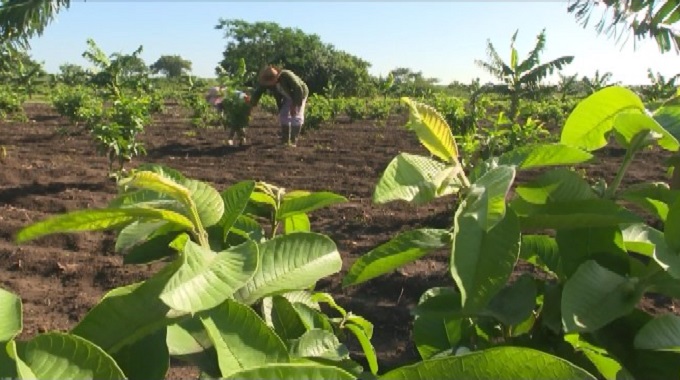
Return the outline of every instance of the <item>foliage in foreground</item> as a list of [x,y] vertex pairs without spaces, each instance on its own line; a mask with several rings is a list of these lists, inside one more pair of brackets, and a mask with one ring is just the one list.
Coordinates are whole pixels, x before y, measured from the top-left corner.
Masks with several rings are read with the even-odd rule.
[[[492,157],[466,174],[459,160],[458,148],[447,124],[435,109],[405,98],[411,109],[410,127],[433,157],[401,153],[388,165],[375,190],[374,201],[380,204],[399,200],[420,204],[455,193],[460,200],[450,229],[423,228],[402,233],[356,261],[343,281],[345,286],[361,284],[442,248],[449,251],[452,286],[432,288],[424,293],[414,311],[414,339],[424,364],[464,352],[486,352],[494,347],[525,347],[551,353],[599,377],[607,379],[634,378],[674,378],[680,374],[678,355],[680,317],[670,314],[654,316],[635,307],[645,295],[654,293],[676,298],[680,296],[680,191],[664,182],[640,183],[625,189],[619,187],[635,155],[654,145],[671,152],[678,152],[680,133],[679,107],[670,102],[650,113],[636,94],[622,87],[608,87],[583,100],[572,112],[562,130],[560,142],[521,147],[497,157]],[[612,138],[627,152],[612,182],[589,183],[576,169],[576,165],[593,161],[593,152],[607,146]],[[510,280],[519,259],[532,264],[542,276],[523,275]],[[540,168],[544,170],[528,183],[515,183],[518,172]],[[644,221],[651,218],[663,229],[658,229]],[[487,363],[476,368],[484,370]]]
[[[670,314],[654,316],[635,308],[643,296],[651,292],[678,297],[680,270],[680,198],[677,188],[663,183],[645,183],[624,189],[619,186],[634,156],[652,144],[677,153],[680,111],[672,101],[649,113],[637,95],[622,87],[605,87],[580,103],[566,121],[559,142],[522,147],[492,158],[466,173],[451,128],[434,109],[405,97],[411,116],[408,126],[434,157],[400,153],[388,166],[377,184],[373,201],[383,203],[400,200],[420,204],[455,193],[460,200],[450,229],[424,228],[403,233],[366,254],[353,265],[343,282],[347,286],[363,283],[438,249],[450,250],[452,286],[428,289],[414,310],[414,340],[423,361],[381,374],[372,344],[373,324],[337,305],[330,295],[313,290],[316,282],[341,270],[341,258],[332,239],[312,231],[307,213],[346,200],[330,192],[289,191],[265,183],[243,180],[220,193],[205,182],[190,179],[169,168],[147,164],[119,183],[120,193],[106,209],[74,211],[30,225],[18,232],[18,243],[55,233],[110,229],[118,232],[115,250],[125,254],[124,263],[135,264],[164,260],[168,264],[147,280],[112,290],[68,333],[45,333],[24,342],[16,339],[22,327],[22,304],[15,294],[0,291],[0,378],[165,378],[170,356],[199,366],[203,376],[214,378],[434,379],[449,378],[489,379],[545,378],[547,368],[554,379],[673,378],[680,373],[677,351],[679,344],[680,317]],[[628,151],[613,182],[591,184],[575,170],[576,165],[592,161],[594,151],[605,147],[612,137]],[[524,275],[509,281],[519,258],[535,266],[543,276]],[[352,360],[346,345],[349,338],[356,339],[364,352],[367,368]],[[517,172],[537,168],[546,170],[530,182],[515,184]],[[645,217],[656,219],[662,230],[645,223]]]

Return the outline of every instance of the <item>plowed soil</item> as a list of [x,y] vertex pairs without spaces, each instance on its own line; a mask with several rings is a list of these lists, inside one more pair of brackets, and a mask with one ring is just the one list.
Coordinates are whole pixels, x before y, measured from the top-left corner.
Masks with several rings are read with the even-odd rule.
[[[343,272],[319,282],[317,289],[332,293],[340,305],[375,323],[374,344],[378,353],[382,372],[389,368],[417,360],[418,354],[410,339],[411,321],[410,309],[426,289],[433,286],[453,284],[447,269],[448,253],[444,251],[430,255],[393,273],[352,288],[341,289],[342,276],[357,258],[399,232],[420,227],[446,227],[451,225],[456,199],[443,199],[418,207],[401,202],[375,206],[371,201],[374,186],[390,160],[400,152],[427,154],[413,134],[404,129],[405,116],[394,117],[382,126],[371,122],[339,123],[306,133],[296,148],[283,147],[278,141],[276,118],[257,113],[249,130],[250,144],[244,147],[226,147],[226,133],[220,129],[194,129],[178,108],[170,107],[140,136],[149,154],[135,159],[128,167],[147,162],[166,164],[192,178],[209,182],[220,191],[238,181],[249,179],[261,180],[290,189],[336,192],[348,198],[349,202],[315,212],[310,217],[313,230],[329,235],[336,243],[343,258]],[[115,183],[107,177],[107,159],[96,155],[90,136],[77,130],[45,104],[32,103],[25,105],[29,123],[3,122],[0,126],[0,145],[6,148],[6,156],[0,160],[0,286],[21,295],[24,305],[24,328],[21,339],[49,330],[69,330],[109,289],[147,278],[158,265],[123,265],[121,256],[114,252],[114,235],[110,233],[84,233],[48,236],[23,245],[14,244],[15,233],[21,227],[51,215],[79,209],[104,207],[115,195]],[[623,185],[646,180],[664,180],[663,154],[653,150],[639,157],[633,166]],[[622,151],[610,149],[601,151],[598,162],[588,165],[590,177],[611,179],[622,156]],[[189,378],[195,374],[195,369],[174,362],[168,378]],[[642,307],[655,308],[653,300]],[[529,266],[520,266],[520,270],[530,270]],[[360,361],[359,350],[353,350]]]

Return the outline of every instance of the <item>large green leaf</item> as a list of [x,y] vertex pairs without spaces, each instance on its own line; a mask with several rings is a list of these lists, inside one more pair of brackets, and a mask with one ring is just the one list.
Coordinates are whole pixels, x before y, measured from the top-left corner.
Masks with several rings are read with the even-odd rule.
[[544,235],[528,235],[524,234],[521,241],[520,258],[543,269],[547,273],[553,273],[561,278],[565,278],[558,246],[556,240],[552,237]]
[[277,220],[283,220],[297,214],[308,213],[321,208],[340,203],[347,202],[346,198],[340,195],[330,192],[318,192],[294,191],[284,195],[281,205],[277,214]]
[[639,133],[647,130],[652,132],[657,140],[658,145],[667,150],[672,151],[677,151],[680,146],[677,139],[665,129],[653,118],[649,115],[636,110],[631,112],[623,112],[616,117],[615,121],[614,128],[618,133],[619,140],[625,148],[629,148],[634,137]]
[[513,211],[509,210],[505,213],[505,217],[486,233],[473,215],[461,212],[467,208],[463,204],[456,214],[453,236],[453,246],[451,258],[450,270],[456,284],[460,290],[463,310],[472,313],[482,310],[493,296],[505,285],[519,256],[520,244],[520,230],[518,220]]
[[618,226],[608,226],[606,227],[559,229],[556,234],[556,240],[561,258],[562,268],[566,277],[570,277],[579,267],[583,262],[592,259],[609,270],[624,276],[630,273],[630,260],[625,245],[622,232]]
[[100,379],[126,379],[125,375],[113,359],[103,350],[92,343],[78,336],[55,332],[36,336],[28,342],[19,342],[17,351],[20,357],[32,371],[38,379],[72,379],[77,380],[85,378]]
[[404,97],[400,100],[409,107],[410,113],[408,128],[414,130],[419,140],[428,150],[433,155],[449,163],[453,163],[457,160],[458,150],[450,127],[436,109],[425,104]]
[[674,251],[677,256],[680,251],[680,199],[677,199],[670,205],[665,224],[664,229],[664,235],[666,242],[670,248]]
[[619,193],[618,198],[631,202],[654,215],[662,221],[666,220],[670,205],[676,200],[680,198],[680,191],[674,190],[670,190],[668,184],[661,182],[643,182],[645,183],[635,184],[628,187]]
[[305,214],[294,214],[284,219],[284,232],[287,234],[295,232],[311,232],[311,227],[309,217]]
[[441,352],[452,348],[461,340],[464,319],[457,315],[447,315],[451,312],[460,311],[460,294],[451,289],[445,288],[431,288],[421,296],[417,307],[414,311],[416,315],[413,325],[413,339],[417,349],[422,358],[426,360]]
[[194,227],[192,222],[181,214],[167,210],[144,208],[121,208],[119,209],[105,209],[79,210],[60,215],[53,216],[25,227],[19,231],[16,237],[16,242],[21,243],[50,234],[71,232],[94,231],[112,229],[124,226],[135,221],[157,221],[164,220],[178,225],[192,231]]
[[582,352],[588,359],[593,364],[606,380],[633,380],[634,378],[612,355],[602,348],[596,346],[585,340],[578,334],[573,333],[564,335],[565,341],[572,345],[577,350]]
[[180,257],[182,264],[169,281],[160,296],[161,300],[173,309],[190,313],[194,313],[214,307],[222,303],[225,299],[229,298],[249,280],[257,270],[258,264],[257,245],[253,242],[247,242],[241,245],[230,248],[217,254],[191,241],[187,241]]
[[148,240],[157,230],[168,224],[165,220],[160,221],[142,222],[136,221],[129,224],[120,231],[116,239],[115,250],[117,252],[124,252],[141,243]]
[[513,283],[500,290],[490,301],[487,307],[481,314],[492,316],[502,323],[507,326],[514,326],[519,324],[528,318],[532,313],[536,305],[537,288],[533,278],[530,275],[526,274],[520,277]]
[[400,153],[390,162],[377,183],[373,196],[373,201],[378,204],[382,204],[398,200],[422,204],[441,196],[453,194],[461,187],[456,178],[452,178],[449,185],[444,182],[448,178],[441,178],[441,174],[447,172],[447,165],[427,157],[405,153]]
[[489,171],[485,174],[471,186],[461,206],[461,215],[476,220],[483,231],[488,232],[498,223],[504,218],[506,210],[506,197],[515,177],[515,171],[514,167],[508,166],[499,166]]
[[170,365],[170,357],[166,340],[166,329],[160,329],[146,336],[132,344],[124,347],[113,355],[113,358],[125,374],[127,379],[132,380],[164,380]]
[[230,230],[240,215],[244,212],[256,185],[255,181],[249,180],[236,183],[225,190],[221,195],[224,205],[224,213],[220,222],[220,224],[224,229],[225,240]]
[[606,135],[612,130],[617,116],[624,111],[637,110],[641,113],[645,111],[644,103],[633,91],[619,86],[610,86],[596,92],[580,102],[568,117],[562,130],[560,143],[592,151],[603,148],[607,143]]
[[589,332],[597,330],[614,320],[631,312],[640,300],[644,292],[644,288],[638,278],[626,278],[601,266],[592,259],[583,263],[564,286],[561,305],[563,326],[566,332]]
[[285,345],[281,340],[250,307],[231,300],[227,300],[219,306],[204,312],[200,316],[202,322],[216,349],[220,371],[223,377],[228,377],[240,371],[252,369],[272,363],[285,363],[289,361],[289,356]]
[[383,375],[379,379],[429,380],[454,379],[484,380],[493,379],[497,380],[536,379],[569,380],[582,379],[594,380],[596,378],[584,370],[561,358],[533,349],[517,347],[496,347],[459,356],[426,360],[415,364],[395,369]]
[[0,288],[0,342],[5,342],[17,336],[21,332],[23,327],[22,320],[22,303],[20,298],[13,293]]
[[516,192],[524,201],[534,204],[540,204],[584,200],[597,198],[596,194],[588,183],[583,177],[574,171],[564,168],[558,168],[546,172],[537,178],[521,185],[516,188]]
[[[16,350],[16,340],[9,340],[11,341],[0,342],[0,378],[5,379],[36,379],[35,374],[29,374],[30,370],[22,360],[18,356]],[[20,365],[24,369],[26,373],[18,374],[19,368]]]
[[655,111],[653,116],[656,121],[666,130],[670,132],[675,138],[680,140],[680,106],[675,104],[661,107]]
[[655,318],[646,324],[640,329],[635,337],[634,344],[636,348],[641,349],[665,351],[670,351],[680,353],[680,316],[669,314],[665,314]]
[[220,373],[216,351],[212,342],[199,317],[199,313],[193,317],[167,327],[166,342],[168,351],[173,358],[188,363],[197,367],[205,374],[212,378],[220,378]]
[[356,380],[355,376],[344,370],[333,366],[314,363],[286,363],[284,364],[273,364],[247,370],[225,377],[225,380],[251,380],[274,379],[316,380],[320,379],[329,380]]
[[653,257],[657,264],[670,275],[676,279],[680,279],[680,255],[672,250],[667,243],[663,233],[645,224],[640,223],[627,226],[624,232],[624,241],[627,248],[633,251],[644,255]]
[[450,236],[448,230],[438,229],[419,229],[400,233],[389,241],[373,249],[354,262],[348,273],[343,280],[343,287],[359,284],[392,271],[403,265],[414,261],[435,250],[443,247],[449,242]]
[[284,341],[298,339],[307,331],[307,329],[300,316],[289,300],[281,295],[276,295],[272,297],[272,306],[270,316],[275,331]]
[[642,222],[641,218],[610,200],[604,199],[591,199],[563,202],[550,203],[539,205],[529,203],[520,198],[517,198],[511,202],[510,206],[519,216],[522,229],[559,229],[605,227]]
[[160,295],[171,277],[177,269],[180,263],[176,261],[164,268],[146,281],[114,289],[105,295],[103,299],[89,311],[79,323],[73,328],[72,333],[88,340],[100,347],[110,354],[114,354],[123,347],[133,343],[145,336],[180,320],[186,314],[172,310],[160,299]]
[[331,275],[341,270],[342,260],[335,244],[330,238],[321,234],[299,232],[276,237],[260,245],[260,265],[254,276],[234,295],[236,299],[250,305],[265,296],[293,290],[305,289],[313,285],[320,279]]
[[190,179],[182,183],[189,191],[192,200],[198,212],[201,221],[204,227],[208,227],[218,223],[221,219],[225,210],[225,205],[219,192],[213,187],[207,183],[200,181]]
[[505,153],[498,158],[498,165],[511,165],[524,170],[542,167],[562,165],[573,165],[582,163],[588,161],[594,157],[591,153],[585,151],[578,148],[558,143],[550,144],[537,144],[522,146]]

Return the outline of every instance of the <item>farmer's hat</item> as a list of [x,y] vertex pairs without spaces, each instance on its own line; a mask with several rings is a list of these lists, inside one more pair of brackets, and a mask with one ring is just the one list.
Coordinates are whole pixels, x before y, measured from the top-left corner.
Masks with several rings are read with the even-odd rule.
[[270,86],[275,84],[277,80],[279,73],[277,69],[272,66],[267,66],[260,71],[258,78],[260,85]]

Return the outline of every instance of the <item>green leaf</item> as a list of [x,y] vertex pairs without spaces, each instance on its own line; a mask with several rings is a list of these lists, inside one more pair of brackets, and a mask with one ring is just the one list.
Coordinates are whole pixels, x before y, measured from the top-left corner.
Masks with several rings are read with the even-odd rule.
[[665,314],[655,318],[643,326],[638,332],[634,341],[635,348],[641,349],[663,351],[670,351],[680,353],[680,317],[672,314]]
[[204,312],[200,316],[202,322],[216,349],[222,377],[229,377],[240,371],[252,369],[271,363],[285,363],[290,361],[286,347],[279,337],[275,334],[253,310],[247,306],[231,300],[227,300],[219,306]]
[[641,218],[610,200],[604,199],[591,199],[574,201],[550,203],[539,205],[531,204],[517,197],[509,206],[517,213],[523,230],[530,229],[559,229],[605,227],[642,222]]
[[647,256],[652,256],[658,265],[676,279],[680,279],[680,255],[669,248],[663,233],[653,228],[641,223],[628,226],[624,233],[626,247],[634,251]]
[[221,377],[217,357],[217,353],[211,340],[198,315],[167,327],[167,332],[166,341],[169,354],[175,359],[188,363],[199,368],[205,374],[212,378],[217,378]]
[[511,209],[505,213],[505,217],[486,233],[473,215],[463,213],[466,208],[467,198],[457,212],[454,223],[453,242],[450,269],[455,282],[460,290],[463,311],[473,313],[482,310],[493,297],[506,283],[519,256],[520,244],[520,230],[517,217]]
[[570,277],[579,267],[585,261],[593,259],[606,268],[621,275],[628,275],[630,271],[630,259],[625,247],[623,236],[619,227],[614,226],[606,227],[562,229],[557,231],[556,240],[561,258],[562,268],[566,277]]
[[373,203],[382,204],[398,200],[410,202],[417,204],[423,204],[436,198],[456,193],[460,187],[460,183],[454,181],[444,189],[440,189],[444,179],[439,175],[448,169],[446,165],[442,163],[427,157],[405,153],[400,153],[391,161],[381,176],[376,186],[373,196]]
[[661,182],[644,182],[646,183],[635,184],[628,187],[619,193],[618,198],[631,202],[649,212],[656,217],[665,222],[670,206],[675,200],[680,199],[680,191],[674,190],[670,190],[668,184]]
[[305,289],[313,285],[320,279],[339,272],[342,266],[342,260],[335,244],[330,238],[322,234],[298,232],[276,237],[260,245],[260,265],[254,276],[235,294],[235,298],[246,304],[251,304],[265,296],[293,290]]
[[462,320],[458,318],[423,315],[416,317],[413,323],[413,339],[419,354],[424,361],[439,353],[452,348],[460,341],[462,334]]
[[543,269],[546,273],[553,273],[561,278],[565,278],[562,268],[561,258],[556,240],[550,236],[540,235],[526,235],[522,235],[520,254],[520,258]]
[[112,358],[103,350],[92,343],[78,336],[56,332],[38,335],[29,341],[19,343],[18,350],[19,355],[38,379],[81,379],[85,378],[102,379],[126,379],[125,375]]
[[580,102],[568,117],[562,130],[560,143],[589,151],[594,151],[607,145],[606,135],[613,129],[616,118],[621,112],[633,110],[646,111],[643,102],[634,92],[626,88],[618,86],[610,86],[596,92]]
[[347,202],[347,198],[331,192],[306,192],[296,191],[284,195],[280,208],[277,214],[277,220],[283,220],[291,216],[298,214],[308,213],[321,208],[340,203]]
[[444,247],[449,239],[449,231],[442,229],[419,229],[400,233],[389,241],[375,248],[356,260],[343,280],[343,287],[356,285],[390,272],[406,264],[417,260],[427,254],[437,249]]
[[189,179],[181,183],[189,190],[191,199],[196,208],[199,217],[204,227],[208,227],[217,224],[221,219],[225,210],[225,205],[219,192],[209,184],[201,181],[193,180]]
[[251,380],[274,379],[316,380],[320,379],[329,380],[356,380],[355,376],[348,372],[339,368],[327,365],[313,363],[287,363],[283,364],[272,364],[239,372],[225,378],[225,380]]
[[[12,368],[9,369],[9,373],[10,372],[19,379],[39,379],[33,372],[31,368],[19,356],[17,342],[11,339],[5,346],[7,354],[7,358],[11,361]],[[5,368],[0,367],[0,371],[4,371]]]
[[113,358],[123,371],[129,380],[164,380],[170,366],[170,358],[167,344],[166,343],[166,332],[163,328],[151,334],[132,344],[124,347],[115,354]]
[[653,116],[656,121],[666,130],[673,135],[676,139],[680,139],[680,106],[676,105],[668,105],[660,108],[655,111]]
[[165,228],[161,228],[148,240],[131,248],[123,257],[123,264],[140,264],[147,263],[165,258],[177,254],[177,251],[171,248],[170,245],[182,232],[171,230],[163,231]]
[[564,287],[561,306],[563,326],[566,332],[589,332],[597,330],[614,320],[631,312],[644,294],[644,289],[638,278],[626,278],[603,267],[591,259],[583,263],[566,283]]
[[298,214],[292,215],[284,219],[284,230],[286,234],[296,232],[310,232],[311,228],[310,221],[307,215],[302,213],[303,214]]
[[625,368],[604,349],[596,346],[585,340],[583,340],[579,334],[566,334],[564,339],[577,350],[582,352],[588,359],[593,364],[606,380],[633,380],[634,378]]
[[224,236],[227,237],[229,231],[234,225],[239,216],[243,213],[255,188],[255,181],[249,180],[239,182],[226,189],[221,195],[224,205],[224,213],[219,223],[224,229]]
[[646,130],[650,131],[654,134],[659,146],[670,151],[677,151],[680,145],[676,139],[653,118],[647,114],[638,110],[625,112],[618,115],[615,120],[614,129],[618,132],[619,141],[623,140],[623,147],[629,148],[632,140],[637,134]]
[[173,311],[160,299],[160,295],[170,278],[178,268],[180,262],[174,262],[164,268],[146,281],[114,289],[105,295],[103,299],[89,311],[77,325],[73,328],[72,333],[90,341],[109,353],[114,354],[123,347],[133,343],[147,335],[176,322],[183,317],[184,313]]
[[514,167],[506,166],[499,166],[489,171],[473,184],[469,190],[461,207],[463,217],[475,219],[484,232],[488,232],[498,223],[504,218],[506,211],[506,197],[515,177],[515,171]]
[[50,234],[114,229],[136,221],[157,221],[164,220],[181,226],[191,231],[194,227],[191,221],[182,215],[172,211],[146,208],[122,208],[118,209],[103,209],[79,210],[60,215],[50,217],[21,229],[15,238],[18,244]]
[[23,330],[22,315],[22,303],[20,298],[13,293],[0,288],[0,342],[6,342],[16,337]]
[[487,307],[481,314],[491,316],[507,326],[513,326],[519,324],[528,318],[532,313],[536,305],[536,301],[537,289],[533,277],[527,274],[520,277],[512,284],[501,289],[490,301]]
[[542,167],[562,165],[574,165],[590,161],[594,156],[590,153],[577,148],[559,143],[553,143],[551,144],[536,144],[521,146],[503,154],[498,159],[498,165],[504,165],[515,166],[519,169],[524,169],[524,170]]
[[23,379],[27,378],[36,379],[35,375],[29,376],[19,376],[17,372],[17,366],[21,363],[21,365],[26,366],[19,358],[19,362],[13,358],[17,358],[16,351],[16,341],[10,340],[11,341],[0,342],[0,378],[5,379]]
[[461,306],[462,305],[460,293],[456,289],[448,287],[435,287],[429,289],[421,295],[418,305],[412,312],[415,316],[428,316],[451,317],[460,318],[473,315],[463,313]]
[[400,100],[409,107],[410,112],[408,128],[414,130],[420,142],[427,148],[430,153],[446,162],[451,163],[456,162],[458,155],[458,150],[450,127],[445,120],[437,110],[430,106],[413,100],[403,96]]
[[680,251],[680,199],[676,199],[670,206],[665,223],[664,230],[664,234],[665,240],[668,245],[674,252],[676,257]]
[[159,229],[168,224],[167,221],[162,221],[144,222],[140,222],[136,221],[129,224],[122,229],[118,235],[116,240],[115,249],[116,252],[122,252],[130,249],[136,245],[148,240],[152,234]]
[[588,183],[577,173],[571,170],[564,168],[559,168],[548,171],[537,178],[516,188],[516,192],[524,201],[537,205],[551,203],[574,201],[593,199],[597,198],[597,196]]
[[561,358],[533,349],[517,347],[496,347],[459,356],[432,359],[395,369],[378,378],[382,380],[393,379],[423,380],[458,379],[481,380],[493,379],[497,380],[534,379],[570,380],[581,379],[593,380],[596,378],[584,370]]
[[293,344],[291,348],[291,355],[298,358],[307,357],[313,357],[324,358],[332,360],[340,360],[349,358],[349,352],[346,347],[339,342],[337,337],[331,332],[318,329],[312,329],[301,335]]
[[251,279],[258,267],[257,245],[252,242],[247,242],[241,245],[230,248],[217,254],[191,241],[187,241],[181,256],[182,264],[169,281],[160,296],[161,300],[173,309],[190,313],[194,313],[214,307],[222,303]]
[[358,326],[354,324],[349,323],[344,326],[356,337],[359,342],[361,346],[369,366],[369,368],[372,374],[377,375],[378,371],[378,365],[376,353],[374,348],[369,338],[366,334],[364,330]]
[[274,330],[284,341],[298,339],[307,331],[307,329],[299,315],[289,300],[284,297],[279,295],[272,296],[272,303],[271,318]]

